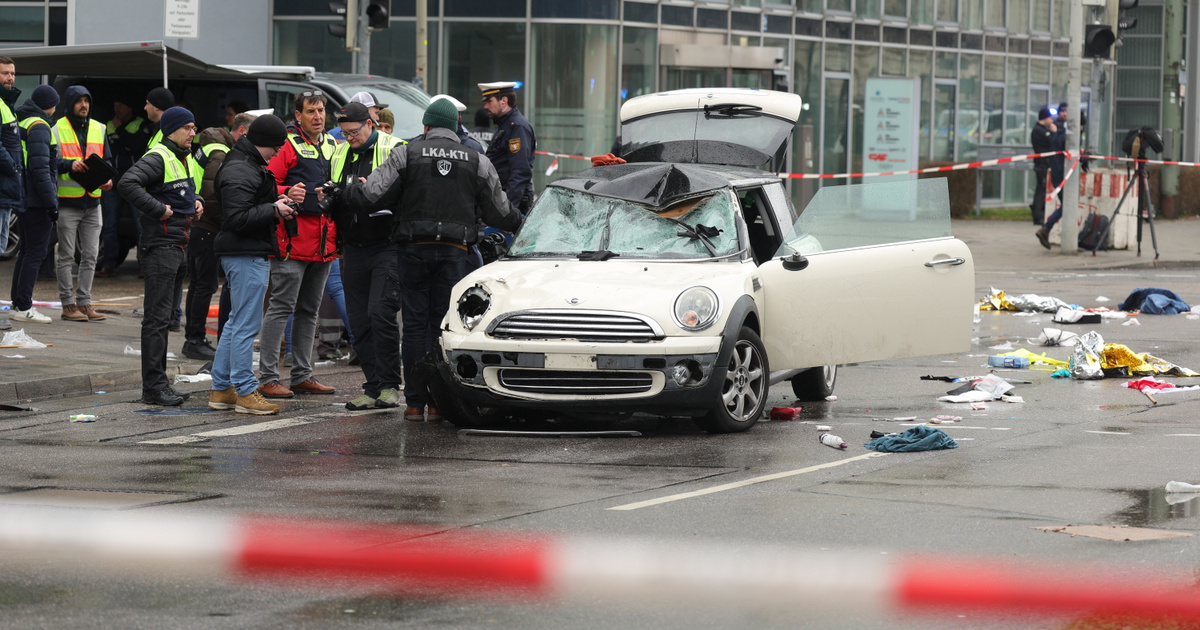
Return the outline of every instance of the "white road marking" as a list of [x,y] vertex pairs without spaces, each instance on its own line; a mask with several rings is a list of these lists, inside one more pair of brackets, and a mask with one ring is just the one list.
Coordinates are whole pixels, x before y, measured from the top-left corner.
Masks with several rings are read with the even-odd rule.
[[760,483],[776,480],[838,466],[848,463],[887,455],[887,453],[870,452],[866,454],[836,461],[795,470],[761,476],[737,482],[730,483],[690,492],[682,493],[654,499],[607,508],[609,510],[628,511],[705,495],[743,487]]
[[1085,432],[1096,434],[1122,435],[1131,435],[1131,432],[1100,431],[1086,430]]
[[1170,437],[1200,437],[1200,434],[1168,434],[1165,436]]
[[380,413],[388,410],[373,410],[362,413],[328,412],[280,419],[264,422],[232,427],[186,435],[138,442],[142,444],[155,444],[162,445],[185,444],[207,441],[213,437],[223,437],[247,434],[303,425],[323,421],[335,417],[366,415]]

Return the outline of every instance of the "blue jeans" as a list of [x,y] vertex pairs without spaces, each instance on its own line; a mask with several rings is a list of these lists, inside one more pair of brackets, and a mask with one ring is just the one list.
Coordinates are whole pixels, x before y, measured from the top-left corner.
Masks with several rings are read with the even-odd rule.
[[[405,374],[410,375],[415,364],[433,349],[433,342],[442,321],[449,309],[452,287],[465,276],[465,262],[469,252],[451,245],[431,244],[398,244],[397,249],[397,267],[401,289],[403,331],[401,345],[402,362]],[[408,406],[422,408],[427,403],[413,385],[413,379],[405,378],[405,398]]]
[[250,395],[259,385],[253,369],[253,343],[262,326],[264,301],[270,274],[270,263],[266,257],[256,256],[223,256],[220,261],[226,275],[231,298],[230,314],[219,339],[212,368],[213,390],[223,390],[234,386],[239,396]]

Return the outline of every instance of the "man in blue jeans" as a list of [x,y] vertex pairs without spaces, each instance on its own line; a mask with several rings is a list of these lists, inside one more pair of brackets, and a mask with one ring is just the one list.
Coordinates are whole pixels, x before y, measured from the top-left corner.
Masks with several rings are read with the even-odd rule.
[[[451,288],[464,276],[468,248],[479,240],[478,221],[507,231],[519,228],[521,215],[511,206],[502,189],[495,169],[486,156],[466,148],[458,137],[458,112],[451,102],[443,99],[432,101],[424,112],[425,138],[393,150],[387,160],[373,171],[366,181],[352,183],[342,197],[348,209],[399,209],[393,220],[391,236],[397,248],[397,267],[401,290],[403,330],[401,353],[405,373],[411,375],[413,366],[432,349],[439,324],[449,309]],[[439,410],[430,406],[426,415],[427,402],[409,377],[405,379],[406,420],[415,421],[442,419]]]
[[212,369],[213,384],[208,407],[215,409],[233,409],[238,413],[265,415],[278,413],[279,407],[265,399],[258,391],[258,381],[253,370],[253,343],[262,326],[262,311],[270,270],[269,257],[279,253],[275,230],[278,221],[295,220],[295,211],[286,205],[286,198],[277,192],[273,175],[266,170],[266,165],[286,140],[286,130],[281,120],[272,114],[258,117],[229,152],[215,182],[223,213],[221,229],[214,240],[214,251],[221,260],[231,297],[230,315],[221,332]]

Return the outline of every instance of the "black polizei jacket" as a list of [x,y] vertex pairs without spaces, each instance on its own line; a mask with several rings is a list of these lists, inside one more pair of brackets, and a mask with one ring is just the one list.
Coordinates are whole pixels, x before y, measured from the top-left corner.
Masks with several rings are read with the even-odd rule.
[[274,176],[266,169],[266,162],[256,147],[247,136],[242,136],[228,153],[215,179],[215,187],[221,203],[223,214],[221,228],[214,241],[214,251],[219,256],[279,256],[279,251],[275,231],[277,218],[274,203],[278,198]]
[[393,150],[388,159],[370,175],[365,183],[352,183],[341,200],[353,207],[380,209],[397,208],[399,213],[393,220],[392,241],[399,243],[441,242],[458,245],[471,245],[478,241],[477,221],[511,232],[520,226],[521,216],[510,204],[502,189],[495,169],[487,157],[463,146],[455,131],[439,127],[428,130],[424,139]]

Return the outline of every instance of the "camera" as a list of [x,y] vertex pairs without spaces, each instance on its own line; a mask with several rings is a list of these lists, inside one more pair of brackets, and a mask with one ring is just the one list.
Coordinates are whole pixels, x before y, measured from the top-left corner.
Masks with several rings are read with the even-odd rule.
[[1147,148],[1161,154],[1164,148],[1162,137],[1156,128],[1145,126],[1140,128],[1130,130],[1122,143],[1122,151],[1128,157],[1138,159],[1145,159],[1145,152]]
[[318,201],[318,206],[323,213],[328,214],[336,207],[338,201],[345,190],[347,184],[328,181],[320,187],[324,190],[324,197]]
[[[298,225],[295,215],[290,218],[286,219],[283,222],[286,234],[291,238],[296,238],[298,235]],[[300,203],[291,200],[285,201],[285,205],[291,209],[296,213],[300,213]]]

